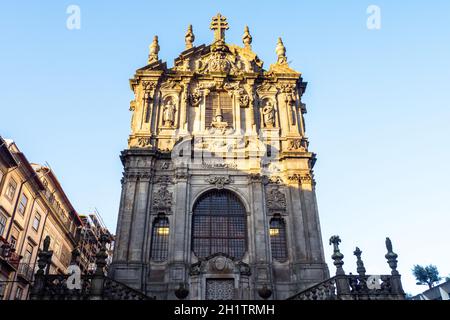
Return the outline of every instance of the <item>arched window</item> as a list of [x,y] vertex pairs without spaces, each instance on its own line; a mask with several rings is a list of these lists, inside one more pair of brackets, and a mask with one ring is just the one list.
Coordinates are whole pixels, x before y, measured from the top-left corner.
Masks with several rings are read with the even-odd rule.
[[168,252],[169,235],[170,233],[169,222],[167,218],[163,216],[160,216],[155,219],[153,223],[152,231],[151,254],[151,260],[158,262],[162,262],[167,260]]
[[286,231],[286,226],[284,220],[280,217],[275,217],[270,220],[270,227],[269,232],[271,244],[272,257],[276,260],[283,262],[287,260],[288,256],[287,252]]
[[226,190],[212,190],[201,196],[194,206],[193,214],[192,235],[192,249],[197,256],[203,258],[216,253],[223,253],[228,255],[237,259],[241,259],[246,252],[247,240],[246,212],[244,207],[236,195]]

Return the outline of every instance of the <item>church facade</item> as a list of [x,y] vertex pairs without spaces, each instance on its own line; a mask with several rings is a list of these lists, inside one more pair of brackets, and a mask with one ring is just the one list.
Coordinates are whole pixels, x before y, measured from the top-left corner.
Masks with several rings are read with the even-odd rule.
[[121,155],[124,171],[114,254],[109,276],[158,299],[175,299],[183,287],[188,290],[187,299],[284,299],[329,277],[323,250],[313,174],[315,154],[309,151],[304,122],[305,106],[301,99],[307,85],[299,73],[288,66],[285,46],[279,37],[275,50],[278,59],[266,70],[251,46],[252,38],[249,29],[245,26],[241,47],[224,41],[229,22],[219,14],[212,19],[210,27],[215,34],[211,45],[194,45],[195,36],[190,25],[185,36],[185,49],[170,68],[159,59],[159,44],[156,35],[150,47],[148,65],[137,70],[130,84],[136,98],[130,103],[132,118],[128,147]]

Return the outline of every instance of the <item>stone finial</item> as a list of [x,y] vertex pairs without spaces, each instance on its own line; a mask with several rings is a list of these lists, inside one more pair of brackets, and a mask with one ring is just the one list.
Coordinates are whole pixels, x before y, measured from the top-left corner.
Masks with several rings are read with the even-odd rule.
[[210,27],[211,30],[214,30],[214,42],[217,43],[215,42],[225,43],[225,30],[228,30],[229,28],[227,20],[227,18],[218,13],[217,15],[212,18],[212,21]]
[[355,248],[354,254],[357,258],[357,272],[361,277],[365,277],[366,270],[364,266],[364,264],[361,258],[362,251],[357,247]]
[[287,64],[286,49],[282,41],[281,37],[279,37],[278,40],[278,42],[275,50],[278,57],[277,63],[280,64]]
[[385,256],[385,257],[387,260],[388,264],[392,270],[391,273],[393,275],[399,275],[399,272],[395,269],[397,269],[397,259],[398,255],[397,254],[393,252],[392,243],[389,237],[387,237],[386,240],[386,247],[388,252],[387,253]]
[[243,43],[245,48],[251,49],[252,37],[249,31],[249,30],[248,26],[245,26],[244,33],[242,37]]
[[186,50],[191,48],[193,47],[193,43],[195,39],[195,34],[194,36],[192,25],[189,25],[185,36]]
[[149,47],[149,55],[148,62],[149,64],[158,61],[158,54],[160,50],[159,44],[158,41],[158,37],[159,36],[155,35],[152,43]]
[[340,251],[339,247],[339,243],[342,241],[338,235],[335,235],[330,238],[329,243],[331,245],[333,245],[334,252],[333,253],[332,258],[337,269],[336,271],[336,275],[345,275],[345,273],[342,267],[343,263],[344,264],[343,260],[344,256]]

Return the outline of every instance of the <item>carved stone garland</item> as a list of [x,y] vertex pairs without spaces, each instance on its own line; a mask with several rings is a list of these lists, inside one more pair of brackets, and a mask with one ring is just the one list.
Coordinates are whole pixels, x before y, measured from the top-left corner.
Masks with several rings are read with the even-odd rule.
[[223,189],[225,184],[230,184],[231,182],[231,180],[229,176],[211,176],[207,178],[206,177],[205,181],[211,184],[213,184],[219,189]]

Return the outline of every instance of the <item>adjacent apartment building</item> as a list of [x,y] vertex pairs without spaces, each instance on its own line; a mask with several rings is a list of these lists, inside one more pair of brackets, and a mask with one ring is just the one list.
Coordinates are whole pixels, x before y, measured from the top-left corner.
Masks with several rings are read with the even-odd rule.
[[78,232],[83,224],[64,191],[53,171],[45,166],[30,163],[14,142],[0,137],[0,299],[27,299],[34,274],[38,251],[47,235],[51,237],[51,248],[53,252],[52,263],[49,270],[50,273],[65,273],[71,259],[71,252],[77,245]]

